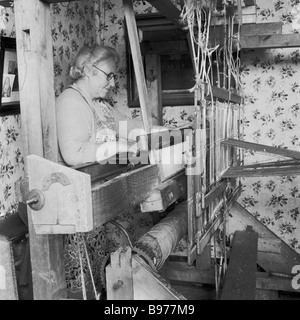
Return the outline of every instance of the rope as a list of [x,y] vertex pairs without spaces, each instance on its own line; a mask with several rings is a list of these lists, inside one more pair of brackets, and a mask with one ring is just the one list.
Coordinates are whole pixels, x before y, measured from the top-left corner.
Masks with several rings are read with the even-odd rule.
[[91,266],[90,261],[87,250],[85,239],[83,237],[83,243],[86,256],[88,264],[90,274],[92,282],[94,293],[95,294],[95,298],[96,300],[100,300],[100,294],[98,294],[96,289],[93,275]]
[[80,265],[81,275],[82,291],[84,300],[87,300],[87,293],[85,281],[84,277],[83,262],[83,255],[81,251],[81,246],[83,246],[84,251],[86,258],[91,279],[94,293],[95,294],[95,298],[96,300],[100,300],[100,294],[98,294],[96,288],[91,265],[85,240],[84,235],[80,234],[77,234],[78,248],[78,253]]
[[110,220],[107,222],[105,223],[109,223],[115,226],[121,230],[126,237],[129,245],[131,249],[133,249],[133,245],[130,238],[128,233],[124,227],[120,224],[114,220]]

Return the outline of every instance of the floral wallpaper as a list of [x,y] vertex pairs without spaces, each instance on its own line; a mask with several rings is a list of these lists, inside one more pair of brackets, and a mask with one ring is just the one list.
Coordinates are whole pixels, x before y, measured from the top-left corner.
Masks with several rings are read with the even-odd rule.
[[[300,106],[299,102],[300,90],[300,51],[297,47],[289,49],[259,49],[242,51],[242,78],[245,97],[244,119],[245,131],[244,140],[300,151]],[[263,223],[267,226],[295,250],[300,253],[300,191],[299,187],[300,177],[291,175],[282,177],[276,176],[243,179],[244,191],[238,201]],[[300,1],[296,0],[274,1],[267,1],[257,1],[257,22],[263,22],[283,21],[283,33],[300,33]],[[248,151],[245,154],[245,164],[261,161],[277,161],[279,156],[265,155]]]
[[85,1],[77,1],[51,5],[53,53],[54,59],[55,92],[57,97],[69,84],[69,77],[68,79],[69,70],[80,48],[84,45],[93,45],[95,42],[95,9],[93,0],[89,0]]
[[[19,179],[24,176],[24,163],[21,127],[21,119],[20,115],[11,115],[9,116],[4,116],[0,117],[0,218],[12,214],[17,208],[18,204],[15,195],[15,182]],[[8,37],[15,37],[14,22],[14,16],[12,8],[2,8],[0,11],[1,20],[0,31],[1,35]]]

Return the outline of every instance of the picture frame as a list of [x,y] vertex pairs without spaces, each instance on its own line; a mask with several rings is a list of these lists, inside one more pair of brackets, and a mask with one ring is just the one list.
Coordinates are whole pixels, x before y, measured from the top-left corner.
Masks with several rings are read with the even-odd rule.
[[0,72],[1,76],[0,87],[1,98],[0,103],[0,116],[18,114],[20,113],[19,83],[18,78],[17,50],[16,47],[16,39],[8,37],[1,37],[0,44]]

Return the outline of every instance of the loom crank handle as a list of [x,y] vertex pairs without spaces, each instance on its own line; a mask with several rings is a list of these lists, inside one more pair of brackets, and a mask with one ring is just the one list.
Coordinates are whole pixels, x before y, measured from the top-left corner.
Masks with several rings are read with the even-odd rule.
[[43,208],[45,201],[45,197],[43,193],[39,190],[38,189],[34,189],[30,191],[27,198],[26,204],[29,205],[32,210],[37,211],[38,211]]

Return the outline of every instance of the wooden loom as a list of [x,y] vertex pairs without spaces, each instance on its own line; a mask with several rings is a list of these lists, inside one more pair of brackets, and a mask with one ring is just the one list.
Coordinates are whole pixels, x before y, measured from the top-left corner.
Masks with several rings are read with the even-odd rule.
[[[187,200],[174,208],[167,226],[176,237],[164,246],[157,240],[144,256],[146,238],[156,230],[151,230],[142,237],[133,254],[131,249],[120,249],[112,255],[110,264],[107,268],[107,281],[108,297],[112,299],[135,299],[139,298],[182,299],[186,298],[171,288],[165,279],[216,284],[209,268],[203,271],[210,261],[210,241],[221,226],[231,205],[235,205],[232,212],[239,211],[235,219],[241,219],[241,229],[245,231],[249,221],[238,216],[242,210],[234,203],[240,191],[236,178],[251,170],[241,165],[241,154],[236,151],[236,147],[250,147],[247,143],[238,141],[241,122],[239,110],[229,103],[227,107],[214,110],[215,118],[206,116],[206,96],[213,94],[215,98],[239,104],[243,102],[238,94],[227,89],[214,86],[209,90],[203,81],[195,91],[196,119],[194,129],[198,134],[189,131],[187,135],[182,135],[182,130],[174,130],[173,134],[193,141],[186,155],[191,158],[195,155],[194,144],[201,155],[196,158],[196,167],[191,162],[187,167],[192,174],[185,175],[181,165],[170,168],[159,162],[163,158],[155,156],[156,147],[152,151],[152,163],[143,166],[133,167],[127,164],[101,167],[97,163],[77,168],[66,168],[57,164],[57,149],[54,112],[53,69],[51,41],[43,42],[50,37],[49,3],[64,2],[56,0],[15,0],[16,23],[20,80],[24,84],[21,89],[22,124],[25,129],[25,135],[30,195],[30,235],[34,291],[35,299],[57,299],[66,298],[66,288],[64,276],[62,238],[61,234],[88,231],[103,224],[124,211],[139,205],[142,211],[163,211],[181,198]],[[149,103],[131,0],[124,0],[125,13],[138,86],[142,115],[146,131],[150,132],[152,125],[148,107]],[[269,245],[263,248],[270,256],[277,254],[275,262],[270,265],[258,254],[258,261],[269,271],[283,272],[280,266],[285,265],[285,274],[292,263],[299,264],[299,258],[280,243],[285,259],[270,249],[276,237],[268,235]],[[186,232],[188,236],[188,248],[187,263],[167,261],[170,251]],[[150,2],[171,21],[177,24],[180,12],[169,0]],[[256,256],[255,251],[257,246],[260,253],[263,247],[260,240],[255,246],[255,236],[238,234],[240,238],[250,239],[253,244],[252,261]],[[259,230],[258,222],[253,221],[253,229],[263,239],[266,233]],[[247,48],[252,45],[249,35],[242,38]],[[282,168],[290,170],[295,163],[282,164]],[[264,279],[270,289],[273,283],[270,277]],[[175,144],[171,147],[182,149],[182,144]],[[226,120],[233,121],[225,127]],[[251,145],[252,150],[260,147]],[[295,34],[293,41],[299,41]],[[256,167],[251,173],[258,172]],[[159,222],[155,228],[161,228]],[[265,145],[260,150],[267,150]],[[33,68],[27,69],[29,63]],[[276,259],[282,259],[281,264]]]

